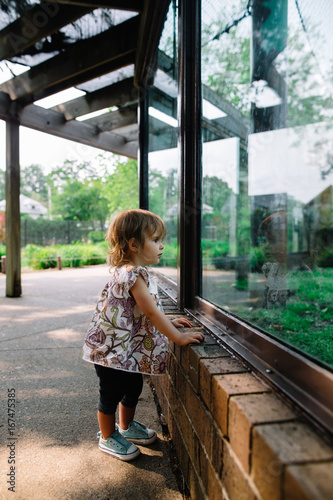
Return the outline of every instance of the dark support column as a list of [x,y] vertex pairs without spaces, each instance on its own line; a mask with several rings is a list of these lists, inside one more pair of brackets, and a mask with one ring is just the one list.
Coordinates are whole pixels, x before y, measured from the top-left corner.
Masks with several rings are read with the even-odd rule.
[[269,0],[264,2],[261,0],[253,0],[252,5],[252,56],[251,79],[254,84],[261,81],[267,82],[268,86],[275,91],[281,100],[280,104],[263,108],[257,108],[254,103],[252,106],[252,133],[278,129],[286,127],[287,121],[287,88],[286,81],[283,75],[278,72],[275,67],[274,62],[278,55],[283,52],[286,46],[288,34],[288,0]]
[[6,295],[9,297],[18,297],[22,294],[21,287],[21,258],[20,207],[19,199],[20,193],[20,176],[19,153],[19,122],[13,119],[8,119],[6,126]]
[[149,118],[148,113],[148,92],[145,88],[140,88],[138,107],[139,140],[138,155],[138,164],[139,186],[139,207],[142,209],[149,209],[148,183],[148,128],[149,124],[148,122]]
[[179,109],[179,139],[180,161],[179,190],[180,203],[178,225],[179,264],[178,269],[178,306],[181,308],[194,306],[194,297],[200,292],[201,274],[200,228],[201,224],[201,74],[201,63],[200,59],[201,49],[201,0],[180,0],[179,5],[179,68],[178,75],[179,89],[178,93]]

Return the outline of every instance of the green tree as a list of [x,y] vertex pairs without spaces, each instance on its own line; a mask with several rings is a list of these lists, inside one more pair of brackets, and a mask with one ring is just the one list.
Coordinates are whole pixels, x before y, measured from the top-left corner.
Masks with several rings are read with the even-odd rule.
[[[245,19],[229,28],[235,20],[241,18],[240,12],[245,12],[247,0],[240,0],[238,7],[234,6],[235,12],[232,16],[224,10],[217,14],[216,19],[203,27],[202,44],[202,61],[203,83],[242,112],[245,116],[250,116],[251,105],[254,89],[251,84],[251,27],[246,28]],[[326,84],[328,89],[333,75],[328,72],[324,75],[318,67],[318,60],[304,36],[303,28],[299,25],[290,23],[288,27],[288,39],[286,47],[276,59],[272,65],[285,81],[287,88],[288,116],[288,126],[293,127],[326,120],[328,115],[327,110],[332,109],[332,97],[323,91]],[[308,26],[308,30],[317,40],[322,35],[312,26]],[[323,79],[318,86],[318,75],[322,75]]]
[[21,187],[21,193],[42,203],[46,203],[48,198],[47,178],[43,171],[42,167],[36,164],[32,164],[32,165],[22,168],[20,177]]
[[158,215],[163,219],[170,218],[177,204],[177,173],[176,169],[170,169],[166,176],[157,171],[150,170],[149,181],[149,206],[150,210]]
[[137,208],[139,204],[138,189],[138,177],[137,162],[131,158],[125,161],[119,161],[115,167],[114,172],[106,178],[103,184],[103,194],[107,202],[109,214],[112,216],[122,211],[130,209]]
[[107,200],[102,193],[102,186],[100,180],[89,180],[67,179],[65,183],[59,188],[57,193],[52,196],[52,211],[55,216],[61,214],[61,218],[65,220],[77,220],[81,221],[98,220],[103,231],[108,213],[108,205]]

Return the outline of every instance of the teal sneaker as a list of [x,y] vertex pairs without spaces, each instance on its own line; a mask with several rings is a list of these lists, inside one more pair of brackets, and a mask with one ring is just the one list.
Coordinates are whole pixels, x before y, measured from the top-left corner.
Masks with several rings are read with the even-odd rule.
[[112,435],[105,440],[99,434],[99,446],[100,450],[107,453],[120,460],[125,461],[129,461],[134,459],[141,453],[138,447],[131,443],[125,438],[116,430]]
[[151,444],[156,441],[157,437],[156,431],[149,429],[144,425],[134,420],[128,425],[128,430],[121,429],[117,424],[117,429],[122,436],[128,440],[136,444],[145,445]]

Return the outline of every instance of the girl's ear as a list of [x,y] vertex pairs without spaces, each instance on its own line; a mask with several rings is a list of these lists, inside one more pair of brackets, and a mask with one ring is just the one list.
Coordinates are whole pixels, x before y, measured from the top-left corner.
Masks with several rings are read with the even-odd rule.
[[135,238],[131,238],[128,243],[128,247],[130,251],[135,253],[138,252],[139,248],[138,242],[137,242]]

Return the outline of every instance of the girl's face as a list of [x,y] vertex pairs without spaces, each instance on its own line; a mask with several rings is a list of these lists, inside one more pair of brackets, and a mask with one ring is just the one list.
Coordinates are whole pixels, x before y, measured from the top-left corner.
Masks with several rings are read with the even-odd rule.
[[131,257],[132,262],[136,265],[144,266],[148,266],[158,264],[161,257],[164,246],[161,239],[159,235],[155,234],[150,236],[146,236],[143,246],[136,251]]

